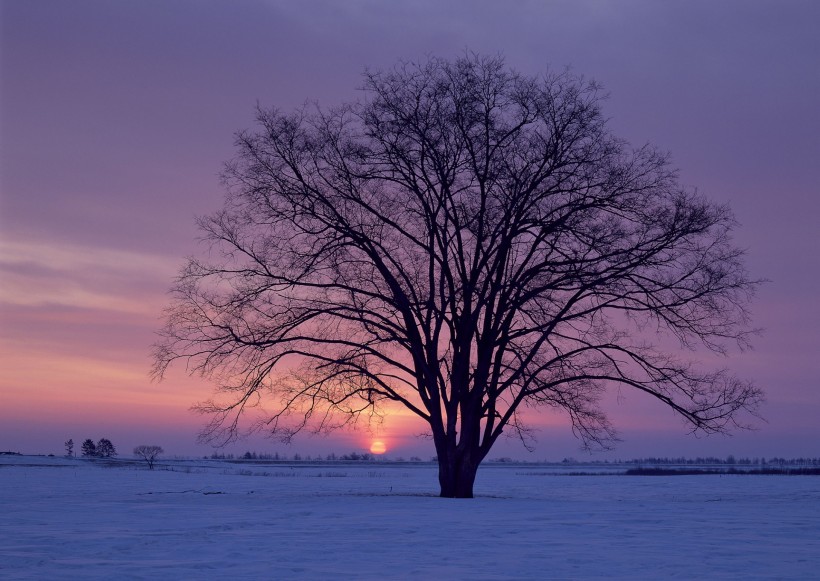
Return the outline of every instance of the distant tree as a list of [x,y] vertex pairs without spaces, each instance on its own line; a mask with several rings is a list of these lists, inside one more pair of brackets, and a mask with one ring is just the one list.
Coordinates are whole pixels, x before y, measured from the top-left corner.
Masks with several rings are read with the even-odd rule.
[[65,442],[66,456],[69,457],[73,457],[74,455],[74,444],[73,439],[70,439]]
[[81,448],[82,456],[87,457],[95,457],[97,454],[96,450],[96,446],[92,439],[86,439],[82,444]]
[[96,456],[102,458],[109,458],[118,455],[114,446],[111,441],[105,438],[102,438],[97,442],[96,447]]
[[135,447],[133,451],[134,455],[142,458],[147,462],[150,470],[153,470],[154,463],[158,456],[164,453],[164,451],[162,447],[154,445],[142,445]]
[[[442,497],[471,497],[477,470],[503,432],[531,441],[523,410],[539,408],[563,410],[585,446],[610,446],[616,435],[599,403],[604,390],[633,389],[671,408],[695,431],[713,434],[738,426],[743,412],[754,412],[762,396],[756,387],[721,370],[700,370],[668,345],[675,339],[685,351],[699,346],[722,353],[732,342],[744,347],[750,334],[747,306],[755,287],[730,236],[735,222],[730,210],[681,185],[667,155],[651,147],[632,148],[608,130],[598,85],[568,73],[528,77],[507,68],[502,59],[469,55],[454,61],[436,59],[364,75],[363,100],[328,111],[306,106],[293,113],[258,110],[259,130],[237,135],[238,153],[223,172],[228,191],[225,208],[199,223],[212,248],[207,260],[191,259],[177,280],[161,342],[156,347],[154,373],[160,377],[174,360],[185,359],[188,370],[216,380],[226,399],[203,402],[197,409],[212,416],[202,438],[222,444],[237,437],[243,412],[251,412],[250,428],[287,440],[304,428],[323,431],[379,413],[381,403],[401,404],[427,424],[437,454]],[[266,418],[267,399],[277,407]]]

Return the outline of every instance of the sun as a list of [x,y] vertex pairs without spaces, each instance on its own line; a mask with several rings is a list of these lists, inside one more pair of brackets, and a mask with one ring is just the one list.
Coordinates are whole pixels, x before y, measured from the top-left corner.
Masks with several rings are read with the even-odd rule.
[[379,455],[386,453],[386,446],[384,442],[380,440],[374,440],[370,446],[370,452],[374,454]]

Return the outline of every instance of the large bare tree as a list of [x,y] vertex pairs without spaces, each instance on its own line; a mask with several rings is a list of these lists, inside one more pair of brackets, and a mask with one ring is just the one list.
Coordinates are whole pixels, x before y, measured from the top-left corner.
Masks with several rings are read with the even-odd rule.
[[749,334],[747,304],[754,287],[729,236],[734,223],[730,211],[681,186],[665,155],[648,146],[634,149],[611,134],[601,113],[599,87],[567,72],[532,79],[508,69],[502,59],[471,55],[452,61],[436,59],[364,74],[364,100],[330,110],[308,105],[291,114],[259,109],[257,130],[237,134],[238,154],[223,171],[228,195],[224,209],[199,222],[212,247],[209,260],[191,259],[178,279],[156,357],[157,375],[176,359],[186,359],[189,370],[214,379],[226,396],[198,406],[212,415],[204,437],[220,439],[235,437],[244,411],[256,406],[274,406],[250,427],[287,439],[302,429],[327,429],[377,411],[384,402],[398,402],[427,422],[438,457],[442,497],[472,497],[477,468],[503,432],[525,434],[522,410],[543,407],[566,411],[578,436],[588,445],[606,445],[615,434],[597,402],[607,387],[629,387],[665,403],[697,431],[718,432],[737,425],[740,412],[754,410],[761,398],[759,390],[723,371],[699,371],[679,355],[700,344],[719,353],[731,341],[744,345]]

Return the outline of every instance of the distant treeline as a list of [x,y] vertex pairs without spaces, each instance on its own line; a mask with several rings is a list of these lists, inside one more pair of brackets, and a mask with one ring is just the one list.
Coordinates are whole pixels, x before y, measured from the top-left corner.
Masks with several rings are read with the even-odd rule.
[[[338,455],[334,453],[324,455],[302,455],[298,453],[290,455],[275,453],[260,453],[247,451],[243,454],[238,455],[230,454],[214,453],[203,457],[204,459],[225,460],[253,460],[309,462],[336,461],[351,462],[365,462],[377,460],[377,455],[367,453],[351,452],[347,454]],[[422,459],[416,456],[411,456],[408,461],[421,463]],[[401,457],[396,457],[389,460],[395,462],[402,462],[407,460]]]
[[[784,467],[805,468],[820,467],[820,457],[785,458],[781,457],[737,457],[730,455],[726,457],[650,457],[622,460],[593,460],[566,458],[560,462],[540,461],[517,461],[507,457],[494,458],[486,461],[492,463],[508,463],[562,465],[633,465],[638,467],[674,465],[679,466],[735,466],[756,467],[757,471]],[[406,459],[402,457],[387,457],[366,453],[354,452],[338,455],[334,453],[323,455],[319,454],[315,455],[295,453],[291,455],[277,453],[264,453],[247,451],[243,454],[212,453],[203,457],[204,459],[225,460],[251,460],[297,462],[367,462],[377,460],[395,462],[421,462],[426,461],[416,455]],[[428,461],[436,463],[436,458],[432,457]]]
[[765,466],[820,467],[820,457],[811,458],[807,457],[791,458],[773,457],[767,459],[763,457],[741,457],[737,458],[732,455],[723,458],[719,457],[698,457],[694,458],[676,457],[650,457],[626,460],[580,461],[573,458],[566,458],[560,463],[565,464],[622,464],[645,465],[694,465]]
[[731,455],[724,458],[712,457],[698,457],[693,459],[681,458],[649,458],[632,460],[628,463],[637,464],[667,464],[690,465],[712,465],[716,464],[727,465],[736,465],[749,466],[756,465],[765,466],[769,465],[780,466],[820,466],[820,457],[812,458],[801,457],[799,458],[790,458],[774,457],[767,459],[763,457],[744,457],[736,458]]
[[820,467],[812,468],[808,467],[794,468],[769,467],[763,468],[743,468],[713,469],[683,468],[666,468],[652,467],[650,468],[638,467],[629,469],[624,473],[629,476],[658,476],[681,475],[713,475],[717,474],[721,475],[726,474],[749,475],[820,475]]

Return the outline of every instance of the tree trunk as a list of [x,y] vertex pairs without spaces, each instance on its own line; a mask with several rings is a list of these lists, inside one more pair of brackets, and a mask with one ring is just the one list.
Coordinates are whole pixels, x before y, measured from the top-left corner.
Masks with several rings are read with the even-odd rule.
[[473,489],[479,462],[475,460],[475,451],[457,449],[448,453],[438,455],[439,471],[440,496],[446,498],[474,498]]

